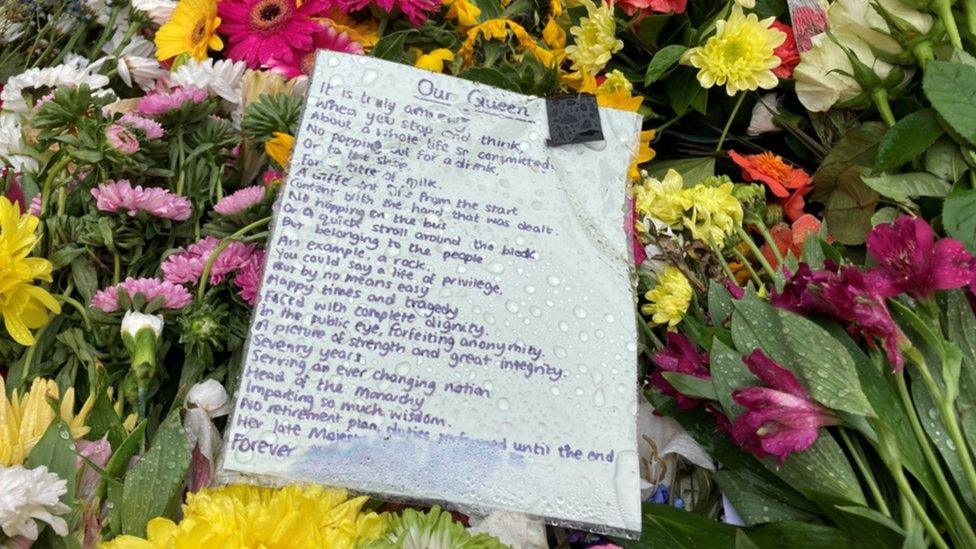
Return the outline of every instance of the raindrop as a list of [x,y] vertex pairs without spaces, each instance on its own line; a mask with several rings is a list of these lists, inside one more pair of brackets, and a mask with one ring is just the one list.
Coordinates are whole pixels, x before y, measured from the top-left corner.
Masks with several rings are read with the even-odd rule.
[[587,314],[586,310],[581,307],[578,306],[574,308],[573,312],[576,317],[581,319],[586,317],[588,315]]
[[500,398],[497,403],[498,408],[503,411],[507,411],[510,407],[510,404],[508,400],[504,398]]

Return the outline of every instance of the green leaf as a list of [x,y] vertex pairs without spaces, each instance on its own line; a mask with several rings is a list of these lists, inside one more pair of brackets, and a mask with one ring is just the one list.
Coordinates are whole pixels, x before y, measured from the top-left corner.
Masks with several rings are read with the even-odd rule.
[[76,448],[68,426],[63,420],[57,418],[52,421],[39,441],[30,452],[24,465],[29,469],[45,466],[49,472],[57,474],[59,478],[67,480],[67,492],[60,497],[61,503],[72,505],[75,495],[76,463],[77,457]]
[[949,139],[940,139],[925,152],[924,165],[926,171],[949,182],[955,182],[969,169],[957,143]]
[[184,479],[190,463],[190,448],[180,422],[178,413],[173,413],[166,419],[157,432],[151,448],[133,468],[126,475],[123,488],[121,519],[123,533],[144,537],[147,523],[153,518],[161,516],[171,516],[176,509],[184,486]]
[[824,215],[831,234],[838,242],[848,245],[859,245],[865,242],[867,234],[872,228],[870,219],[880,198],[877,192],[866,185],[862,180],[862,174],[867,172],[867,168],[860,166],[852,166],[839,173],[834,191],[827,198]]
[[733,309],[732,298],[727,289],[722,285],[713,280],[709,280],[709,287],[707,297],[709,313],[713,324],[719,325],[729,318]]
[[814,190],[810,196],[811,200],[826,204],[830,196],[838,185],[841,174],[850,168],[859,166],[866,168],[873,165],[877,149],[887,130],[887,126],[877,122],[869,122],[850,130],[834,145],[821,163],[820,167],[814,175]]
[[828,431],[821,430],[820,435],[815,443],[806,450],[789,455],[781,465],[777,465],[772,458],[761,460],[766,467],[788,484],[823,507],[828,507],[832,504],[852,504],[867,505],[857,478],[846,456]]
[[126,433],[121,420],[109,400],[105,391],[103,391],[96,397],[86,423],[91,428],[87,436],[89,439],[96,440],[104,436],[108,435],[108,440],[112,447],[116,450],[126,437]]
[[676,372],[662,372],[662,376],[676,389],[681,393],[692,397],[710,400],[718,400],[714,387],[710,380]]
[[873,411],[861,388],[853,359],[842,344],[814,322],[791,312],[775,308],[748,295],[734,303],[735,311],[732,324],[733,339],[739,351],[745,354],[761,347],[769,357],[804,380],[813,398],[828,407],[858,415],[873,415]]
[[513,80],[501,72],[495,69],[487,67],[474,67],[461,72],[458,76],[465,79],[516,92],[520,91],[519,85]]
[[685,114],[690,106],[702,100],[698,97],[703,95],[707,97],[707,90],[700,85],[696,76],[696,71],[687,67],[681,67],[669,76],[666,86],[667,94],[672,107],[676,114],[681,115]]
[[968,250],[972,253],[976,253],[976,190],[954,190],[949,195],[943,205],[943,226],[948,235],[963,242]]
[[777,549],[799,547],[806,549],[832,549],[855,546],[854,541],[842,531],[838,529],[820,525],[791,521],[784,521],[765,525],[749,530],[749,538],[760,547]]
[[893,170],[918,157],[936,142],[944,132],[934,111],[930,109],[924,109],[910,114],[898,121],[885,135],[880,143],[874,165],[874,172],[881,172]]
[[648,66],[646,71],[644,85],[646,86],[656,81],[679,60],[681,56],[688,48],[678,44],[673,44],[663,48],[655,53]]
[[972,144],[976,144],[976,68],[961,63],[935,60],[926,65],[923,78],[923,91],[937,112],[950,127]]
[[740,468],[736,469],[724,469],[714,473],[714,478],[739,514],[748,526],[783,520],[798,520],[803,521],[815,519],[816,515],[793,506],[786,502],[801,496],[787,486],[785,490],[782,485],[771,484],[765,481],[756,469]]
[[647,166],[648,175],[657,179],[663,179],[668,171],[672,168],[682,176],[685,187],[692,187],[700,181],[715,174],[715,159],[712,157],[704,157],[702,158],[689,158],[678,160],[670,160],[658,162],[654,162]]
[[882,224],[891,223],[902,214],[895,208],[886,206],[877,210],[871,217],[871,223],[873,227]]
[[900,547],[904,540],[905,533],[901,526],[890,518],[870,508],[857,506],[836,506],[836,512],[832,516],[837,524],[843,529],[851,533],[854,538],[860,540],[872,540],[882,547]]
[[911,173],[888,175],[882,175],[875,177],[864,177],[863,182],[881,195],[899,201],[904,201],[908,198],[921,196],[942,197],[947,196],[951,186],[945,181],[931,174],[923,172],[921,173]]
[[405,42],[408,37],[416,31],[410,29],[391,33],[385,36],[378,41],[371,52],[372,56],[389,61],[399,62],[403,60],[404,52]]
[[645,503],[642,507],[643,522],[640,540],[615,540],[616,543],[627,549],[645,549],[666,547],[670,549],[699,549],[703,548],[716,549],[733,549],[736,529],[731,526],[691,512],[678,509],[668,505]]
[[757,383],[757,378],[752,374],[741,360],[741,355],[718,340],[714,340],[710,355],[710,368],[714,390],[728,417],[731,421],[742,412],[743,408],[733,402],[731,395],[734,390]]
[[976,447],[976,318],[965,296],[961,290],[947,292],[945,309],[946,315],[946,331],[948,339],[961,350],[962,358],[959,386],[959,395],[955,404],[959,417],[959,422],[965,436],[972,447]]

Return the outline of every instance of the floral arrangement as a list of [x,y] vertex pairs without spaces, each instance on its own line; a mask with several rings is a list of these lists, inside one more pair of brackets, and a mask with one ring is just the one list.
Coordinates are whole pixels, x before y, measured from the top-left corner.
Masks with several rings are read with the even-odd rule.
[[[160,547],[593,547],[670,545],[692,547],[853,546],[976,547],[976,216],[976,3],[972,0],[615,0],[2,0],[0,9],[0,317],[0,543],[5,546]],[[604,107],[639,112],[645,124],[631,174],[631,234],[639,292],[642,405],[637,413],[645,516],[641,540],[615,540],[556,527],[533,534],[481,530],[439,509],[406,509],[320,487],[214,486],[215,461],[263,268],[272,205],[282,185],[315,52],[322,49],[382,58],[527,94],[589,93]]]

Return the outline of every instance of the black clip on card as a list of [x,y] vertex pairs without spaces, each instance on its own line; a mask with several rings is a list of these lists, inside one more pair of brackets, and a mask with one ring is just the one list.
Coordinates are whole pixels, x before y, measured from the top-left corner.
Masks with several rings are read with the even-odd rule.
[[590,94],[573,94],[546,97],[549,131],[549,137],[546,144],[551,147],[595,141],[600,141],[604,139],[596,97]]

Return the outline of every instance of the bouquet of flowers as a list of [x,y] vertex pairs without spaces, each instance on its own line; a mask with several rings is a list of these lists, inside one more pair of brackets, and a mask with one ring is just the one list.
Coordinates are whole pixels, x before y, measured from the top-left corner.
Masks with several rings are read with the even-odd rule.
[[272,203],[282,187],[314,56],[321,49],[378,57],[527,94],[589,93],[601,106],[639,112],[645,120],[632,170],[631,233],[641,299],[637,306],[645,399],[638,412],[645,518],[641,540],[613,542],[634,547],[663,543],[692,547],[885,545],[976,547],[976,315],[976,148],[976,1],[937,0],[618,0],[2,0],[0,15],[0,316],[0,542],[15,547],[43,546],[492,547],[607,547],[608,539],[563,529],[484,528],[438,510],[402,509],[323,487],[213,487],[214,466],[263,269]]

